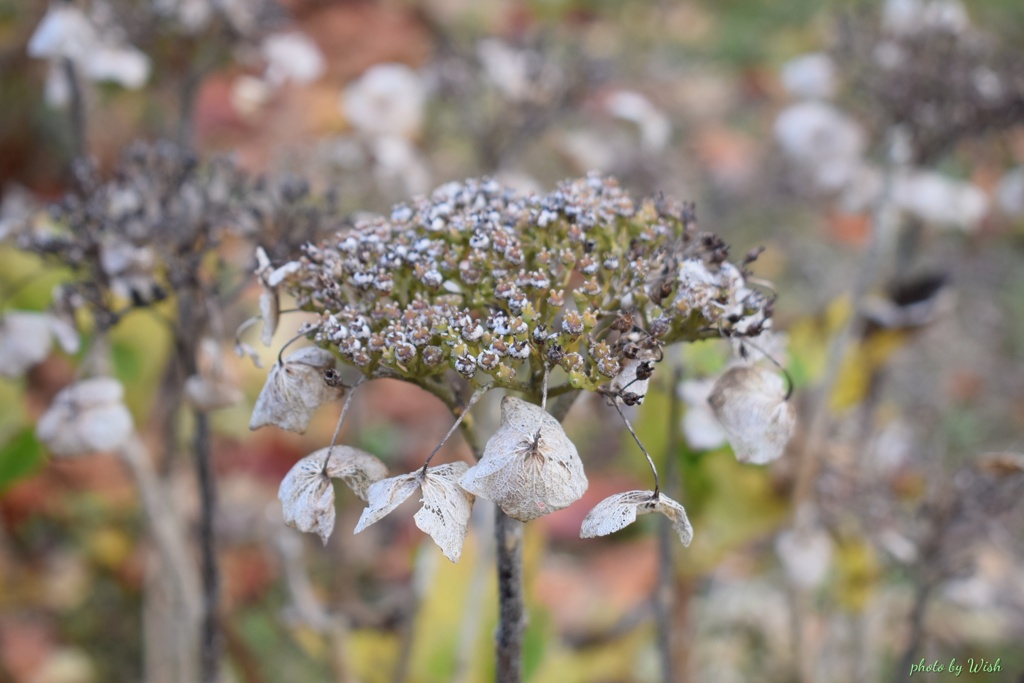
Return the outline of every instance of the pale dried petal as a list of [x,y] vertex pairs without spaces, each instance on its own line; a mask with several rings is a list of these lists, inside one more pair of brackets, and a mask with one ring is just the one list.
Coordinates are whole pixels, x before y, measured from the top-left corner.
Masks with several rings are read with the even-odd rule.
[[582,539],[608,535],[620,530],[636,521],[637,516],[658,512],[669,518],[674,529],[684,546],[689,546],[693,536],[693,530],[683,506],[663,494],[645,490],[634,490],[613,495],[601,501],[586,516],[582,524],[580,535]]
[[411,496],[414,491],[419,488],[424,475],[421,469],[414,472],[378,481],[371,485],[367,492],[368,505],[364,510],[355,528],[354,533],[358,533],[383,518]]
[[363,451],[347,446],[335,446],[330,448],[320,449],[296,463],[282,481],[277,495],[282,503],[285,524],[304,532],[317,533],[326,545],[335,523],[334,489],[330,478],[341,478],[361,498],[365,500],[369,485],[385,476],[387,472],[386,466],[377,458]]
[[279,323],[280,309],[280,305],[279,296],[276,290],[265,286],[260,295],[259,304],[260,310],[260,314],[263,320],[263,325],[260,338],[262,343],[266,346],[270,346]]
[[49,314],[29,311],[11,311],[6,314],[0,322],[0,375],[11,377],[18,377],[47,357],[52,349],[52,336],[51,323],[53,319]]
[[521,521],[527,521],[566,507],[580,498],[586,490],[588,483],[577,451],[557,420],[539,406],[506,395],[502,402],[502,424],[486,444],[482,459],[461,478],[460,485],[469,492],[498,504],[507,515]]
[[727,443],[727,436],[707,401],[714,386],[714,380],[710,379],[686,380],[680,384],[678,391],[686,407],[682,423],[683,433],[689,446],[695,450],[710,450],[719,448]]
[[335,367],[335,357],[328,351],[315,347],[304,347],[286,357],[283,362],[274,365],[256,402],[250,424],[250,429],[256,429],[265,425],[273,424],[289,431],[303,433],[307,427],[314,411],[323,404],[341,398],[345,388],[328,386],[324,380],[324,372]]
[[458,480],[470,467],[464,462],[457,462],[429,468],[422,484],[422,508],[413,516],[417,526],[431,537],[450,561],[457,562],[460,557],[463,544],[467,534],[474,496],[459,486]]
[[123,403],[123,387],[116,379],[102,377],[79,381],[58,393],[50,407],[37,424],[36,435],[56,456],[72,457],[99,451],[109,451],[120,448],[133,434],[133,421],[130,413]]
[[769,369],[757,366],[736,366],[725,372],[718,380],[708,400],[716,416],[724,428],[738,460],[758,464],[765,464],[780,457],[795,428],[795,410],[786,400],[787,387],[782,377]]

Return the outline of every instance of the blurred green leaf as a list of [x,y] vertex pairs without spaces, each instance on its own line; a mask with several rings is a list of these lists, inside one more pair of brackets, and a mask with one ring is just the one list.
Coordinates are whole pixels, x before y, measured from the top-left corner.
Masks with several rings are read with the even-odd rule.
[[16,433],[14,437],[0,450],[0,494],[15,482],[36,472],[44,464],[43,450],[35,435],[33,428],[27,427]]

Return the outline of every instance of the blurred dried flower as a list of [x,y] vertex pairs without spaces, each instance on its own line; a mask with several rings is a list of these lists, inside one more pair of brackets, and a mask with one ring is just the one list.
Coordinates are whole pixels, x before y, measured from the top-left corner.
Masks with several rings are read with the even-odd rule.
[[588,513],[582,523],[580,534],[581,539],[608,535],[622,529],[636,521],[637,516],[658,512],[665,515],[671,522],[674,529],[684,546],[689,546],[693,536],[693,530],[683,506],[663,494],[645,490],[634,490],[613,495],[601,501]]
[[835,94],[836,88],[835,66],[832,60],[826,53],[810,53],[792,59],[783,65],[781,71],[781,78],[783,86],[795,97],[803,99],[829,99]]
[[335,368],[336,359],[329,351],[316,347],[305,347],[290,354],[271,368],[265,384],[256,401],[250,423],[250,430],[272,424],[286,430],[301,433],[305,432],[314,411],[325,403],[338,399],[344,394],[344,387],[332,387],[325,382],[324,373]]
[[324,57],[314,41],[305,34],[295,31],[272,34],[262,39],[261,52],[267,63],[265,79],[271,86],[277,86],[289,81],[300,83],[309,83],[317,80],[323,74],[325,67]]
[[467,532],[474,496],[459,486],[459,480],[467,471],[468,465],[462,461],[433,467],[423,468],[411,473],[379,481],[370,486],[367,497],[368,503],[355,529],[355,533],[359,533],[391,512],[412,495],[417,488],[422,488],[422,507],[414,516],[417,527],[429,535],[441,549],[444,555],[453,562],[458,562]]
[[278,497],[282,504],[285,524],[306,533],[317,533],[325,546],[332,532],[336,517],[334,489],[331,478],[341,478],[360,499],[367,500],[369,486],[387,476],[387,468],[379,459],[363,451],[347,446],[334,446],[318,450],[297,462],[283,479],[279,488]]
[[120,382],[107,376],[77,381],[57,394],[48,410],[39,419],[36,430],[37,437],[57,456],[70,457],[89,454],[94,452],[115,450],[127,442],[133,433],[133,419],[123,402],[124,390]]
[[776,539],[775,549],[788,579],[794,585],[803,589],[811,589],[820,585],[825,579],[830,566],[833,552],[833,543],[829,534],[819,528],[803,528],[799,527],[781,532]]
[[376,64],[363,73],[361,77],[347,85],[342,95],[342,106],[346,119],[359,132],[370,137],[395,137],[407,139],[415,138],[419,133],[422,125],[427,94],[426,88],[420,76],[409,67],[396,63]]
[[459,483],[466,490],[480,497],[497,503],[507,515],[524,522],[566,507],[580,498],[586,490],[588,482],[576,449],[557,420],[539,406],[507,395],[501,402],[501,426],[487,442],[481,460],[466,472]]
[[682,422],[683,433],[689,447],[695,450],[712,450],[725,445],[728,441],[727,436],[708,401],[716,381],[710,378],[699,380],[684,380],[677,389],[686,407]]
[[795,427],[795,410],[787,400],[787,384],[776,372],[760,366],[737,366],[728,370],[717,380],[708,400],[716,416],[724,428],[738,460],[762,465],[781,457]]
[[197,361],[198,373],[187,378],[184,385],[185,398],[197,409],[203,411],[210,411],[234,405],[242,400],[243,394],[241,390],[227,373],[220,344],[213,338],[203,338],[199,344]]
[[19,377],[32,367],[45,359],[51,352],[55,336],[62,349],[69,353],[75,353],[78,348],[78,334],[67,322],[48,313],[28,311],[8,311],[0,321],[0,375],[8,377]]

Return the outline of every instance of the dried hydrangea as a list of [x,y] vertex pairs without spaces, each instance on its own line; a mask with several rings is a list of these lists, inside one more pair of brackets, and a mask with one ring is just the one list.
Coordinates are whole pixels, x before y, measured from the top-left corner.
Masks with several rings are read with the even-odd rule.
[[[294,271],[283,275],[280,289],[294,296],[300,307],[319,316],[310,338],[369,376],[394,376],[418,382],[454,370],[472,383],[523,390],[545,361],[558,363],[568,373],[571,387],[592,392],[614,380],[626,363],[628,346],[648,351],[667,343],[726,335],[756,335],[770,322],[771,298],[745,285],[744,270],[728,261],[728,248],[715,236],[696,232],[691,212],[662,200],[634,200],[612,179],[594,175],[565,183],[549,195],[521,195],[488,179],[448,183],[427,196],[396,206],[388,217],[369,218],[329,240],[307,246]],[[608,329],[622,310],[628,311],[635,326],[625,331]]]
[[57,456],[70,457],[85,455],[96,452],[116,450],[125,444],[134,432],[132,416],[123,402],[124,390],[120,382],[107,376],[78,381],[58,393],[49,408],[37,422],[36,436]]

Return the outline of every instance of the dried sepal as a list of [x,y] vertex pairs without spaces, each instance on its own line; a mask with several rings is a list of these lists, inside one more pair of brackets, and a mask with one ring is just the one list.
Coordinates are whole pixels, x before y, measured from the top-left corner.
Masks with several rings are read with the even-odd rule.
[[756,464],[765,464],[780,457],[795,428],[795,409],[787,401],[787,384],[776,372],[760,366],[735,366],[727,371],[717,380],[708,400],[715,415],[722,425],[738,460]]
[[318,450],[297,462],[283,479],[279,489],[278,496],[282,504],[284,520],[287,525],[307,533],[318,533],[325,546],[333,529],[336,517],[334,488],[330,479],[339,477],[363,500],[367,500],[367,491],[370,485],[386,476],[387,468],[379,459],[361,450],[346,446],[334,446]]
[[450,561],[456,562],[460,559],[462,549],[468,530],[472,507],[475,497],[460,486],[457,481],[469,468],[468,464],[460,461],[429,468],[422,484],[422,507],[414,516],[417,527],[430,536]]
[[693,536],[693,530],[682,505],[662,494],[647,490],[634,490],[613,495],[601,501],[588,513],[582,523],[580,537],[589,538],[608,535],[620,530],[636,521],[637,516],[658,512],[665,515],[669,520],[684,546],[689,546]]
[[107,376],[78,381],[57,394],[48,410],[43,414],[37,424],[36,435],[56,456],[69,457],[84,455],[95,452],[112,451],[124,445],[132,435],[134,430],[132,416],[123,402],[124,389],[120,382]]
[[344,394],[345,388],[329,386],[324,379],[324,372],[335,368],[335,357],[328,351],[315,347],[304,347],[294,352],[273,366],[255,404],[250,424],[250,430],[272,424],[286,430],[301,433],[305,432],[314,411],[323,404],[338,399]]
[[280,297],[278,291],[278,287],[288,275],[296,272],[301,265],[297,262],[289,262],[278,268],[274,269],[263,247],[258,247],[256,252],[257,260],[257,268],[255,272],[262,287],[259,304],[263,325],[261,336],[261,340],[264,345],[270,346],[278,325],[280,312]]
[[501,425],[487,443],[481,460],[467,471],[459,483],[467,491],[498,504],[506,515],[524,522],[566,507],[580,498],[586,490],[588,482],[576,448],[565,433],[558,421],[539,406],[507,395],[502,401]]
[[441,549],[444,555],[453,562],[458,561],[468,528],[474,496],[460,487],[457,480],[469,469],[465,462],[456,462],[429,468],[379,481],[369,487],[366,507],[354,531],[358,533],[380,520],[409,498],[418,487],[422,489],[422,507],[414,516],[417,527],[429,535]]

